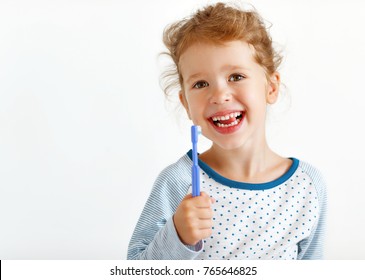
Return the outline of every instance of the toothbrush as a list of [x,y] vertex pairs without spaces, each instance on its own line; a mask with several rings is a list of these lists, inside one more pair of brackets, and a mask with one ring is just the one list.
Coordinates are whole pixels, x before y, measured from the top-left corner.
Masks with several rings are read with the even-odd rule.
[[197,144],[198,142],[198,135],[201,134],[201,130],[200,126],[193,125],[191,128],[191,132],[192,150],[192,157],[193,161],[192,170],[192,195],[193,197],[201,195],[200,194],[200,184],[198,158]]

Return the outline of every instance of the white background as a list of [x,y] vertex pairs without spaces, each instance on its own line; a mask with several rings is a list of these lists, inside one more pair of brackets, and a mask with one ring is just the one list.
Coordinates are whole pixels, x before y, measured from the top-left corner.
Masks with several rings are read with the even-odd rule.
[[[0,259],[125,259],[129,239],[156,177],[161,170],[184,154],[190,147],[190,124],[184,112],[174,111],[174,104],[166,102],[159,84],[159,77],[164,63],[157,56],[164,48],[161,41],[163,28],[168,24],[190,14],[208,2],[188,0],[123,1],[111,0],[40,1],[0,0]],[[365,259],[364,215],[365,211],[362,159],[365,155],[363,126],[365,45],[364,32],[365,22],[363,1],[296,1],[284,0],[266,1],[254,0],[250,2],[272,26],[270,31],[274,40],[283,51],[285,58],[281,68],[282,79],[286,86],[283,101],[271,108],[268,121],[268,140],[271,147],[283,156],[292,156],[310,162],[321,170],[328,184],[329,208],[326,253],[326,259]],[[204,149],[210,143],[204,140],[199,149]]]

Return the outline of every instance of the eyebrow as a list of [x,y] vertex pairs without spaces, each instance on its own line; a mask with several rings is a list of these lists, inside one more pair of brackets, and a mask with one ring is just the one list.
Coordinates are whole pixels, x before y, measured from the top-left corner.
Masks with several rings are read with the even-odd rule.
[[250,69],[241,65],[225,65],[221,68],[224,70],[237,70],[250,71]]
[[[223,65],[221,68],[221,70],[226,71],[238,71],[236,70],[245,71],[250,71],[250,69],[246,67],[239,65],[232,65],[226,64],[228,65]],[[186,80],[186,82],[189,82],[194,79],[204,74],[202,72],[198,72],[189,76]]]
[[186,82],[189,82],[194,79],[202,75],[202,74],[203,73],[199,72],[197,73],[196,73],[192,75],[189,76],[186,80]]

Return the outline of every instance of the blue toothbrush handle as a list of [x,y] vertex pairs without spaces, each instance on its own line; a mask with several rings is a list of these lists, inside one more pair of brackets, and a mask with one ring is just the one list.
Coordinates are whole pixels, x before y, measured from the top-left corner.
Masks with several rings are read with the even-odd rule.
[[192,195],[193,197],[201,195],[200,194],[200,188],[199,167],[195,165],[193,166],[192,167]]
[[193,197],[201,195],[200,194],[200,184],[198,158],[198,151],[197,146],[198,140],[198,136],[200,133],[200,127],[195,125],[194,124],[191,128],[191,132],[192,150],[192,159],[193,163],[192,168],[192,195]]

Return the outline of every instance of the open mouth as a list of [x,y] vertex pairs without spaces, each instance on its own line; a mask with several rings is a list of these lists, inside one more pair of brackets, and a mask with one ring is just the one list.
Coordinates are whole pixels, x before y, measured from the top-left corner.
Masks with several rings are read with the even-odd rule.
[[220,116],[217,116],[211,117],[211,119],[214,125],[221,128],[231,127],[236,125],[239,124],[243,117],[244,112],[242,111],[237,111],[239,112],[234,112]]

